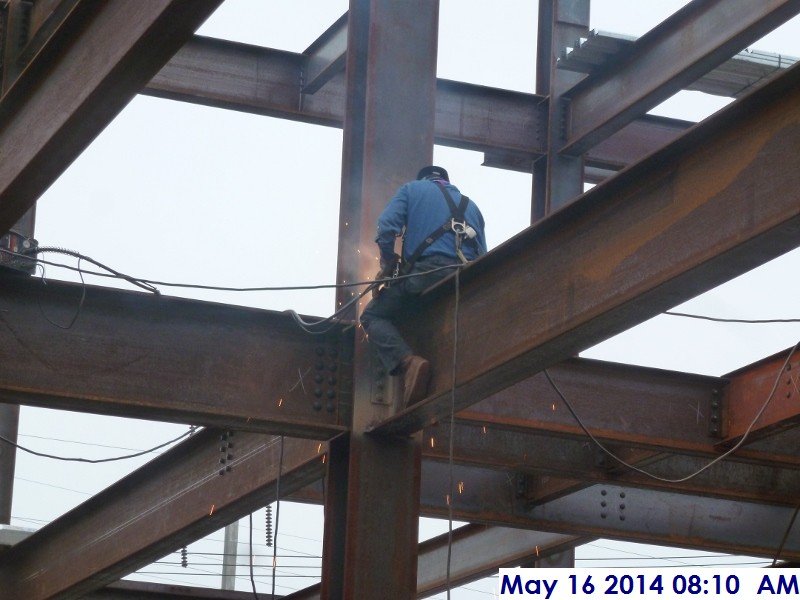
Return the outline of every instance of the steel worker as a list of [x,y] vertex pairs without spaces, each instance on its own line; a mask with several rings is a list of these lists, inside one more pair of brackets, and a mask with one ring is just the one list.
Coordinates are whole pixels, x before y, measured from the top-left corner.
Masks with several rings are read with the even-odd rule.
[[[377,278],[409,275],[376,289],[361,317],[361,322],[385,369],[392,375],[403,376],[403,402],[406,407],[425,398],[430,374],[430,363],[413,352],[398,331],[395,322],[426,288],[453,272],[453,266],[463,264],[486,253],[484,219],[477,205],[450,183],[447,171],[439,166],[426,166],[419,171],[417,179],[401,186],[378,219],[376,242],[379,248],[381,269]],[[395,254],[395,238],[403,236],[402,257]]]

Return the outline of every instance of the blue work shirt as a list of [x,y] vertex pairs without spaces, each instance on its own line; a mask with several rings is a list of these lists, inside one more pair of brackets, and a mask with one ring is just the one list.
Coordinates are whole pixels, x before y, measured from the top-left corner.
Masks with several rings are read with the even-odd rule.
[[[378,230],[376,240],[383,258],[388,260],[393,256],[395,238],[400,235],[405,227],[403,250],[403,258],[407,260],[424,240],[451,218],[451,213],[444,196],[435,182],[427,180],[416,180],[402,185],[378,219]],[[474,241],[464,240],[461,251],[468,260],[473,260],[487,251],[484,219],[476,204],[470,200],[465,212],[465,220],[477,233]],[[456,258],[455,235],[452,231],[448,231],[431,244],[420,256],[438,255]],[[443,180],[439,180],[446,187],[457,207],[461,199],[461,193],[455,186]]]

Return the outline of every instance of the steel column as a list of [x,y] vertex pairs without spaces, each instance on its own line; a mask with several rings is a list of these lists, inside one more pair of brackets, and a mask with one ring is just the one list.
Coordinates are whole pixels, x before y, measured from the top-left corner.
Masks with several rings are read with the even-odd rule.
[[[344,133],[339,249],[337,282],[364,280],[378,271],[377,250],[374,240],[376,219],[398,186],[412,178],[420,167],[431,161],[434,131],[438,10],[437,1],[351,0],[349,9],[347,69],[347,105]],[[371,396],[375,375],[371,372],[369,349],[360,335],[354,353],[354,411],[349,464],[343,598],[413,598],[416,588],[416,558],[418,519],[420,454],[418,438],[379,438],[365,435],[365,428],[389,414],[391,409]],[[339,293],[337,307],[351,297],[349,293]],[[386,556],[392,556],[392,569],[386,569]]]
[[548,95],[547,139],[545,156],[534,164],[533,196],[531,222],[536,222],[578,196],[583,190],[583,158],[561,155],[558,151],[566,139],[565,123],[567,107],[562,97],[563,93],[574,85],[584,75],[557,69],[556,62],[561,50],[575,40],[588,34],[590,0],[539,0],[536,90],[538,94]]

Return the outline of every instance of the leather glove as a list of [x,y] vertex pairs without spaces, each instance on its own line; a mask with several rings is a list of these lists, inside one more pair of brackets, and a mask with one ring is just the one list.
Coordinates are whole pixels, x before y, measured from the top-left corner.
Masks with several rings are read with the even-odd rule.
[[381,255],[380,260],[380,265],[381,269],[378,275],[378,278],[384,278],[393,276],[396,266],[400,263],[401,257],[395,253],[388,257]]

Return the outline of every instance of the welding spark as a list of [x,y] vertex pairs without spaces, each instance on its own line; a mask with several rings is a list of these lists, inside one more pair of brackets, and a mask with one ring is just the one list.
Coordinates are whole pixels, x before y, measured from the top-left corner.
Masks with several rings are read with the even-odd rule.
[[320,453],[321,451],[322,444],[320,443],[319,442],[317,452]]
[[464,483],[463,481],[459,481],[457,485],[458,490],[459,494],[463,494],[464,490]]
[[281,407],[283,402],[283,398],[279,398],[277,404],[277,405],[279,408]]
[[435,446],[435,439],[436,438],[432,437],[430,439],[430,444],[431,448],[434,448]]
[[209,512],[209,516],[212,516],[215,509],[215,504],[212,504]]

